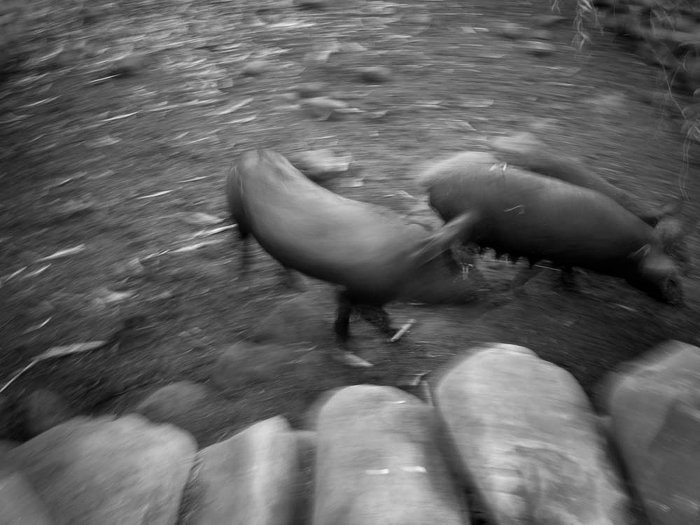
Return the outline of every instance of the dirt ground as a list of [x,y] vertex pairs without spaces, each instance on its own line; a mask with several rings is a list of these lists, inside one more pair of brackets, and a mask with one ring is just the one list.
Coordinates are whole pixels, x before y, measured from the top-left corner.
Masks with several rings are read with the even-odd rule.
[[[423,196],[414,178],[426,161],[458,150],[485,150],[488,137],[531,129],[554,147],[581,158],[602,175],[650,202],[663,202],[685,192],[690,199],[682,213],[688,221],[698,216],[698,145],[685,141],[675,106],[658,71],[635,57],[623,42],[589,27],[590,41],[576,48],[572,4],[559,1],[564,20],[544,29],[542,15],[552,14],[550,1],[480,0],[328,2],[327,9],[300,9],[283,2],[144,2],[93,2],[62,27],[54,28],[0,85],[0,185],[0,369],[4,378],[52,346],[105,339],[125,324],[132,326],[115,346],[40,363],[4,392],[6,406],[14,406],[36,389],[47,388],[64,397],[79,413],[125,412],[159,386],[182,379],[207,383],[216,358],[229,346],[245,338],[273,307],[297,293],[280,286],[276,263],[259,250],[249,279],[238,277],[238,245],[230,231],[198,237],[199,232],[227,225],[223,184],[228,164],[244,148],[264,146],[288,155],[311,149],[328,148],[353,159],[350,172],[331,178],[328,187],[344,195],[410,213]],[[395,385],[403,375],[435,370],[477,342],[494,341],[524,345],[571,372],[589,393],[608,371],[668,338],[698,344],[700,292],[697,270],[693,267],[685,282],[686,307],[660,305],[620,281],[592,274],[580,276],[579,293],[559,289],[554,272],[545,272],[527,285],[527,293],[491,310],[479,304],[445,307],[392,304],[388,310],[399,324],[412,317],[418,322],[398,345],[386,345],[372,328],[353,322],[354,346],[377,365],[368,371],[348,370],[328,359],[227,393],[203,415],[198,439],[203,447],[266,417],[281,413],[299,428],[309,404],[328,388],[361,382]],[[353,109],[334,119],[317,118],[301,108],[292,87],[303,82],[323,82],[322,94],[344,101]],[[513,276],[514,268],[486,257],[483,263],[488,284],[501,287]],[[373,85],[359,78],[356,68],[377,65],[391,69],[387,81]],[[331,285],[307,280],[309,291],[330,305]],[[326,310],[328,336],[315,343],[318,354],[332,343],[333,309]],[[503,34],[505,21],[528,28],[518,39]],[[23,431],[10,420],[3,436],[21,440]],[[688,246],[695,261],[700,254],[697,231],[691,233]],[[538,39],[554,48],[537,52],[528,42]],[[41,259],[66,249],[61,257]]]

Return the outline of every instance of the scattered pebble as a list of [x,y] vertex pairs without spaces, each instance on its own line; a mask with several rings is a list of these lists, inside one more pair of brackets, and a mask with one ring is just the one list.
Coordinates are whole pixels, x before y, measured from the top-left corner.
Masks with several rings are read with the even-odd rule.
[[263,60],[253,60],[245,65],[241,71],[242,76],[258,76],[266,72],[270,69],[270,62]]
[[382,66],[371,66],[359,69],[359,75],[362,81],[369,83],[383,83],[388,82],[391,78],[391,71],[389,68]]
[[344,110],[348,109],[348,104],[342,101],[326,97],[315,97],[302,100],[301,105],[302,108],[308,115],[321,120],[327,120],[339,116]]
[[149,62],[149,56],[146,54],[133,54],[122,58],[111,64],[108,70],[108,74],[120,77],[126,77],[135,75],[146,68]]
[[326,91],[328,87],[326,83],[320,82],[305,82],[297,85],[295,89],[296,92],[300,98],[309,98],[318,97],[322,92]]
[[498,24],[496,28],[496,32],[502,36],[514,40],[525,38],[529,33],[529,29],[525,27],[515,23],[509,22],[503,22]]

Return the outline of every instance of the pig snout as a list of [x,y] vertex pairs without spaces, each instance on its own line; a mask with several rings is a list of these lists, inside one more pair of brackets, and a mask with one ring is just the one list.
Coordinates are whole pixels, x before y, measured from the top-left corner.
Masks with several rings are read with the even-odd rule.
[[631,284],[659,300],[675,306],[680,306],[684,304],[684,298],[680,273],[677,266],[673,260],[662,252],[650,251],[640,259],[635,273],[627,279]]

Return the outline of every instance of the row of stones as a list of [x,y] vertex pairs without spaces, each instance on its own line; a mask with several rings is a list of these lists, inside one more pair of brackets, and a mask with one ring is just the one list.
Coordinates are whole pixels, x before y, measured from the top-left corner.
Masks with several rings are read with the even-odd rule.
[[647,61],[663,68],[668,74],[668,79],[671,85],[681,92],[691,94],[700,88],[700,4],[694,1],[676,0],[594,0],[600,22],[606,28],[631,39],[637,52]]
[[[426,523],[465,524],[477,508],[492,523],[630,524],[628,497],[608,443],[614,442],[652,524],[689,525],[700,521],[700,347],[670,341],[609,378],[602,391],[609,422],[603,425],[573,376],[522,347],[498,343],[474,349],[447,368],[433,388],[434,406],[394,387],[357,385],[326,393],[312,411],[315,431],[295,431],[279,416],[258,423],[228,439],[197,451],[196,442],[187,432],[172,425],[154,425],[136,414],[117,418],[76,418],[52,428],[27,442],[0,453],[0,506],[3,523],[114,524],[119,523],[184,524],[324,524]],[[307,498],[303,486],[313,484],[313,498]],[[474,497],[467,500],[463,487]]]

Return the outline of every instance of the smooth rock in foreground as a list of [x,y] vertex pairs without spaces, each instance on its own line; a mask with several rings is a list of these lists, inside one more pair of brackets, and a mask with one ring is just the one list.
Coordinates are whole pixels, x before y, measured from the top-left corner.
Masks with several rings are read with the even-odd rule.
[[572,525],[618,525],[627,523],[626,499],[617,476],[606,458],[605,444],[596,427],[596,418],[582,389],[568,372],[537,357],[532,351],[515,345],[493,344],[476,350],[448,370],[437,385],[435,399],[462,472],[474,485],[494,524],[537,523]]
[[49,517],[46,509],[24,476],[20,473],[7,468],[0,468],[0,525],[49,525],[53,522]]
[[466,511],[458,497],[437,446],[434,410],[416,398],[395,388],[366,385],[356,385],[336,391],[318,410],[314,509],[312,523],[316,525],[435,524],[446,525],[468,523]]
[[697,525],[700,521],[700,347],[671,340],[607,379],[605,403],[611,416],[611,431],[635,486],[653,523],[668,525]]
[[103,525],[132,524],[167,525],[176,523],[178,509],[183,489],[188,478],[196,450],[195,440],[188,434],[170,425],[153,425],[140,416],[129,415],[118,419],[106,417],[93,419],[77,418],[56,426],[10,451],[7,455],[8,460],[20,470],[29,481],[56,523],[70,525]]
[[297,438],[283,417],[277,416],[254,425],[226,440],[202,449],[198,454],[198,468],[195,475],[198,497],[197,507],[187,523],[199,525],[283,525],[292,522],[294,504],[297,494],[296,482],[299,476],[299,455]]

